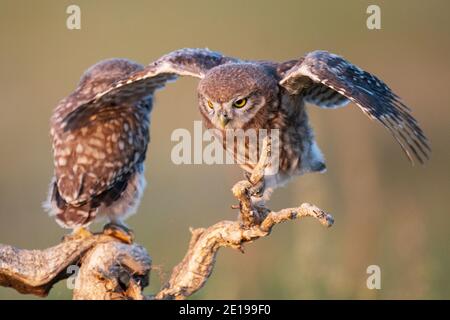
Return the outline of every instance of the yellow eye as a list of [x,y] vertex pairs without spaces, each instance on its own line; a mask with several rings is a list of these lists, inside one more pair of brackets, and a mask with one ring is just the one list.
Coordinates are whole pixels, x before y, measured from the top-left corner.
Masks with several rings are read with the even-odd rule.
[[208,100],[208,102],[207,103],[209,108],[213,109],[214,107],[212,102]]
[[245,106],[247,102],[247,99],[245,98],[241,99],[239,99],[234,102],[233,105],[236,108],[241,108]]

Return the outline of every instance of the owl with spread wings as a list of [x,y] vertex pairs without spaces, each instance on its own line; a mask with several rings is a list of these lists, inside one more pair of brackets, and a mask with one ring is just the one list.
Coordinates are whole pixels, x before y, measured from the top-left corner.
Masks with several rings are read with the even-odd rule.
[[[267,174],[264,179],[263,193],[268,192],[284,184],[292,178],[308,172],[323,172],[326,168],[324,159],[314,137],[305,106],[307,102],[325,109],[332,109],[344,106],[351,102],[364,112],[368,117],[381,123],[392,135],[410,160],[422,163],[429,157],[430,151],[429,143],[410,110],[388,86],[374,75],[363,70],[337,55],[324,51],[311,52],[298,59],[284,62],[258,61],[243,60],[231,57],[206,49],[180,49],[164,56],[144,68],[128,73],[96,94],[93,98],[80,104],[65,114],[61,121],[61,130],[66,133],[92,127],[99,121],[112,121],[111,118],[103,119],[99,115],[107,114],[124,105],[133,106],[152,96],[153,92],[179,76],[190,76],[200,79],[198,86],[198,107],[206,127],[224,132],[228,130],[269,130],[277,129],[279,133],[279,151],[276,174]],[[242,165],[245,172],[251,172],[254,166],[247,164]],[[121,170],[122,174],[127,171],[115,167],[110,170]],[[125,175],[128,179],[132,179],[132,175]]]

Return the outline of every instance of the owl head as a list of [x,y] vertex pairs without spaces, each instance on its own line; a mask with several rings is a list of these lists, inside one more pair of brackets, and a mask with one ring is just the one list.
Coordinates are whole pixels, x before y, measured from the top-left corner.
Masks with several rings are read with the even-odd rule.
[[264,66],[250,63],[229,63],[212,68],[199,83],[198,90],[199,106],[201,114],[205,118],[207,127],[221,129],[219,130],[232,129],[261,128],[265,124],[276,100],[278,89],[276,78]]

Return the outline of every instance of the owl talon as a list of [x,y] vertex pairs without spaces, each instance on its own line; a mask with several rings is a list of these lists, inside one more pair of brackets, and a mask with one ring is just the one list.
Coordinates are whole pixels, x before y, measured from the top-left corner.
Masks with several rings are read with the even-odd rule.
[[250,172],[244,171],[244,176],[248,182],[252,185],[252,187],[248,189],[250,197],[257,197],[259,198],[263,196],[265,187],[264,179],[262,179],[255,183],[251,181],[251,177],[252,175]]
[[263,197],[265,186],[264,179],[261,179],[258,183],[254,184],[249,190],[249,192],[250,196],[259,198]]
[[75,229],[74,229],[72,233],[64,236],[63,239],[63,241],[79,240],[86,239],[93,236],[93,235],[87,228],[83,227],[79,227]]
[[121,225],[113,223],[109,223],[104,226],[103,231],[104,234],[115,238],[127,244],[132,244],[134,241],[134,234],[132,230],[123,225]]

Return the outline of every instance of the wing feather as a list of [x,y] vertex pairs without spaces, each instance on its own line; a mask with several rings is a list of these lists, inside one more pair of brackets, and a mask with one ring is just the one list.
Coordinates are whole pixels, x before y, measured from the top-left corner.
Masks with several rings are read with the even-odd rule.
[[[421,163],[428,159],[431,149],[427,139],[415,118],[411,115],[411,111],[391,89],[382,81],[375,76],[357,67],[339,56],[323,51],[315,51],[308,54],[289,70],[284,75],[280,83],[290,94],[303,94],[306,101],[327,108],[333,108],[345,104],[349,101],[354,102],[368,117],[381,123],[388,129],[411,161],[415,158]],[[338,92],[342,98],[338,99],[328,91]]]
[[162,57],[149,65],[142,70],[134,73],[127,77],[119,80],[106,90],[97,94],[94,98],[80,106],[64,118],[63,125],[66,131],[84,126],[88,123],[90,116],[99,112],[99,109],[112,107],[128,103],[132,103],[152,95],[155,91],[164,87],[167,82],[174,81],[180,76],[190,76],[202,79],[208,70],[216,66],[229,62],[238,60],[207,49],[189,49],[187,48],[174,51]]

